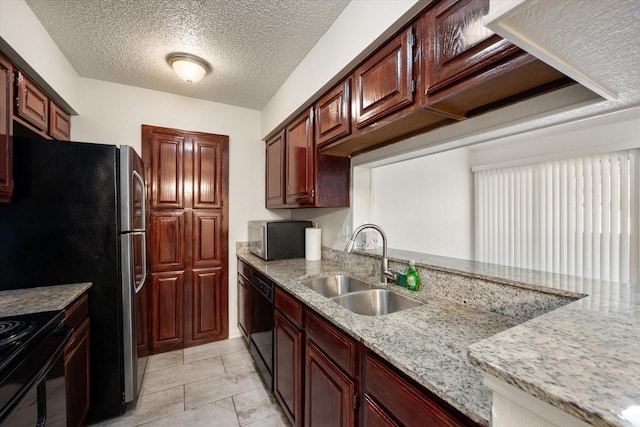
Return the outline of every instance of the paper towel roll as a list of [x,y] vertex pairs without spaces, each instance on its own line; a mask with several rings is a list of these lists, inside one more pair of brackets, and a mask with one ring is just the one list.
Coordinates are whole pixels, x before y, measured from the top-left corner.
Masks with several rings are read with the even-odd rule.
[[313,261],[317,261],[321,259],[321,228],[305,228],[305,256],[306,260]]

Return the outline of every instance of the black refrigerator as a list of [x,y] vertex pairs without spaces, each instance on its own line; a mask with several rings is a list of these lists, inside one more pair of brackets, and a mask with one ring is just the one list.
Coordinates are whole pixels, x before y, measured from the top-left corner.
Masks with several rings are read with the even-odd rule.
[[138,293],[145,284],[147,273],[145,227],[145,188],[143,163],[132,147],[14,137],[14,193],[12,203],[0,205],[0,290],[7,290],[83,282],[93,282],[89,291],[91,404],[88,420],[93,421],[124,413],[126,402],[136,400],[147,360],[137,355],[135,306]]

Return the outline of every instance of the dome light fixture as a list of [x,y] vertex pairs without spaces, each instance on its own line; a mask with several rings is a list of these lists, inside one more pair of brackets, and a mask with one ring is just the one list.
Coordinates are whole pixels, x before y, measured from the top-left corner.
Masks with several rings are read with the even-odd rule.
[[166,58],[169,65],[173,68],[177,75],[189,84],[195,83],[201,80],[205,75],[211,71],[211,67],[208,62],[201,58],[191,54],[185,53],[171,53]]

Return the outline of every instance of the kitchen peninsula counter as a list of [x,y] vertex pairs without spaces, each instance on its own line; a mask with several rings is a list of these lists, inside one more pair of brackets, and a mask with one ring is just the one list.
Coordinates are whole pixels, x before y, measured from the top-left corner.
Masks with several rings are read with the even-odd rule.
[[27,314],[48,311],[63,310],[90,288],[92,284],[88,282],[74,284],[58,285],[16,290],[0,291],[0,317]]
[[489,389],[483,385],[481,373],[472,366],[467,357],[467,347],[473,343],[494,335],[515,325],[515,320],[494,313],[483,311],[437,296],[422,297],[395,285],[386,285],[396,292],[411,296],[424,302],[422,306],[378,317],[366,316],[355,314],[303,285],[298,283],[301,279],[314,276],[346,273],[383,287],[378,281],[378,277],[364,276],[337,263],[326,260],[318,261],[308,261],[297,259],[266,262],[246,252],[238,252],[238,257],[263,274],[342,330],[361,342],[375,353],[473,420],[483,425],[489,425],[491,410],[491,397]]

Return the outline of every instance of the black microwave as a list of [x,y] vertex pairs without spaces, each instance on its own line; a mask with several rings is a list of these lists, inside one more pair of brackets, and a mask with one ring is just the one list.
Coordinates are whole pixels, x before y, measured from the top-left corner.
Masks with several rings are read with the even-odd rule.
[[249,251],[253,254],[265,260],[289,259],[294,258],[305,258],[305,229],[312,226],[312,221],[274,220],[267,220],[265,221],[249,221],[248,225],[249,243]]

